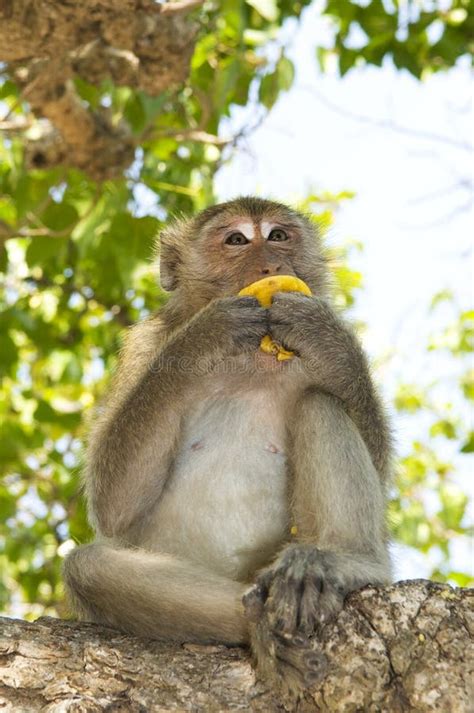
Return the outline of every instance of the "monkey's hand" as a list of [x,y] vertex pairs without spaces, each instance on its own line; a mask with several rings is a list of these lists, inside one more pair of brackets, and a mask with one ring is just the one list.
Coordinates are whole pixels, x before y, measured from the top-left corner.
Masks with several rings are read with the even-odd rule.
[[311,544],[292,544],[285,548],[274,564],[259,573],[255,585],[244,595],[244,603],[248,617],[257,620],[263,616],[274,631],[278,632],[285,639],[299,634],[307,637],[316,632],[341,609],[344,597],[351,588],[349,584],[345,586],[343,577],[339,575],[335,554],[321,551]]
[[244,351],[257,351],[261,340],[268,331],[268,312],[260,306],[256,298],[247,296],[218,298],[212,301],[192,318],[183,331],[177,338],[179,349],[181,353],[201,358],[214,357],[220,358]]
[[294,544],[287,547],[280,555],[274,564],[260,573],[255,583],[245,594],[243,600],[245,611],[250,624],[252,646],[260,673],[264,679],[279,686],[283,691],[292,695],[317,682],[322,673],[324,661],[309,637],[318,631],[340,611],[345,596],[355,584],[344,577],[337,566],[337,555],[319,550],[313,545]]
[[348,386],[361,377],[366,370],[365,356],[354,333],[338,315],[327,301],[315,296],[306,296],[299,293],[283,293],[275,295],[269,311],[270,331],[274,340],[296,353],[301,359],[316,386],[323,388],[343,399]]

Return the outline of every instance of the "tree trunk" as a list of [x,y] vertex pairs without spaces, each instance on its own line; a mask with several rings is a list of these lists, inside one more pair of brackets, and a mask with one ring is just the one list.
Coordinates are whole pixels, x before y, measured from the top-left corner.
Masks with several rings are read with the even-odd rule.
[[[194,711],[284,711],[285,706],[278,694],[257,681],[246,650],[218,645],[173,644],[130,637],[102,626],[43,618],[34,623],[2,618],[0,622],[0,710],[5,711],[41,711],[59,713],[65,711]],[[341,713],[361,711],[379,712],[438,711],[445,713],[466,713],[472,709],[473,699],[468,690],[468,682],[474,667],[474,650],[472,636],[474,625],[473,590],[456,589],[422,580],[414,580],[383,588],[368,587],[351,595],[337,621],[328,627],[314,644],[321,660],[320,682],[307,692],[301,701],[286,708],[302,712],[325,711]]]
[[[55,0],[0,0],[0,60],[8,63],[8,70],[22,90],[21,98],[27,101],[36,117],[47,121],[36,124],[34,135],[25,135],[26,159],[32,168],[48,168],[58,164],[80,168],[97,180],[119,176],[133,161],[137,140],[125,125],[115,125],[107,107],[92,108],[76,94],[75,78],[97,85],[105,79],[156,95],[183,83],[188,75],[197,25],[186,17],[186,13],[201,4],[201,0],[185,0],[164,5],[152,0],[94,0],[62,2]],[[30,128],[12,113],[11,119],[0,127],[7,131],[19,131]]]

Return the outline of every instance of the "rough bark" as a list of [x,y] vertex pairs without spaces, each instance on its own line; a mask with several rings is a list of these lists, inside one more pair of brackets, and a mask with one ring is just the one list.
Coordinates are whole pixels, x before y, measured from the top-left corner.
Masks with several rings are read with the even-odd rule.
[[[76,94],[73,79],[77,76],[96,85],[109,76],[117,85],[127,85],[154,95],[186,80],[193,50],[196,25],[186,17],[186,11],[201,3],[194,0],[161,5],[152,0],[93,0],[61,2],[57,0],[0,0],[0,61],[8,62],[8,69],[22,89],[22,93],[36,116],[48,120],[35,126],[35,136],[26,139],[27,157],[31,166],[46,168],[59,163],[80,168],[97,180],[119,175],[134,158],[134,141],[126,126],[114,126],[105,108],[92,111]],[[9,123],[7,129],[22,128]]]
[[[49,713],[67,711],[206,711],[284,711],[284,705],[278,694],[257,681],[246,650],[221,646],[178,645],[129,637],[100,626],[43,618],[34,623],[0,618],[0,707],[2,711],[44,711]],[[466,713],[471,709],[473,698],[467,687],[474,669],[474,590],[455,589],[423,580],[416,580],[382,588],[369,587],[350,596],[341,615],[314,643],[321,661],[320,681],[299,703],[286,707],[300,712],[321,711],[344,713],[360,711],[378,712],[435,711],[446,713]]]

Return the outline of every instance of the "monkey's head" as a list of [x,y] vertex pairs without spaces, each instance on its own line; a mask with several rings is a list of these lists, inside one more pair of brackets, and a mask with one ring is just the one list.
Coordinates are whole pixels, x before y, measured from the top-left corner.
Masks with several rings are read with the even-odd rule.
[[328,289],[327,267],[320,240],[313,224],[302,214],[282,204],[254,197],[243,197],[207,208],[193,218],[177,220],[162,233],[160,239],[160,283],[166,291],[176,291],[182,299],[189,295],[194,303],[204,304],[217,297],[236,295],[245,286],[260,279],[273,275],[295,275],[305,281],[315,295],[326,295]]

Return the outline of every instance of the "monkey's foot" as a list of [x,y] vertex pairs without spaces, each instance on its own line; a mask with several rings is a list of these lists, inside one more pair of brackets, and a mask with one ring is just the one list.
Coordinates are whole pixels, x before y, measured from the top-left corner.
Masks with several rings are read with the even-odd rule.
[[289,545],[272,566],[262,571],[257,578],[256,583],[243,597],[245,612],[250,624],[252,648],[256,659],[257,669],[263,680],[274,686],[291,699],[298,698],[305,689],[320,681],[325,664],[324,656],[317,651],[317,640],[310,637],[317,632],[341,610],[346,589],[330,554],[322,552],[312,545]]
[[303,636],[286,637],[278,633],[269,626],[264,616],[257,624],[251,626],[251,645],[259,677],[271,688],[276,688],[283,697],[284,702],[289,704],[292,711],[292,704],[300,698],[304,690],[315,685],[324,675],[326,660],[323,654],[315,650],[315,641]]

